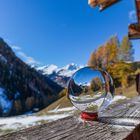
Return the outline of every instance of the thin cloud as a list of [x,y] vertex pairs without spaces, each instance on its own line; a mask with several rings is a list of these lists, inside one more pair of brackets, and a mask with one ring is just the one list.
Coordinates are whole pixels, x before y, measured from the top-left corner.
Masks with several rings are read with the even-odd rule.
[[29,56],[28,56],[23,52],[19,51],[18,53],[17,51],[18,56],[22,58],[27,64],[32,65],[39,65],[40,63],[41,62],[37,61],[33,58]]
[[137,22],[136,10],[135,12],[135,10],[131,10],[129,13],[129,18],[130,22]]
[[22,49],[18,46],[12,46],[12,49],[18,51]]
[[28,56],[28,55],[23,52],[21,47],[13,45],[12,48],[18,57],[19,57],[26,63],[30,65],[40,65],[41,63],[33,58],[33,57]]

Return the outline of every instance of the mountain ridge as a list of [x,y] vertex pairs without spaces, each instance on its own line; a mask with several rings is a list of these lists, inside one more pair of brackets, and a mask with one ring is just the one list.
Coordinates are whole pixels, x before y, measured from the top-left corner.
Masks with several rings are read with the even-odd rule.
[[35,69],[45,76],[48,77],[55,82],[61,86],[65,88],[67,87],[67,84],[71,76],[78,70],[83,67],[85,66],[82,65],[78,66],[77,64],[72,63],[67,65],[63,67],[60,67],[59,69],[59,67],[53,64],[40,67],[38,67]]
[[[1,87],[0,94],[1,98],[0,103],[0,116],[4,116],[19,115],[25,113],[26,111],[30,111],[34,109],[39,110],[47,106],[51,103],[59,98],[58,94],[63,88],[57,84],[55,83],[47,77],[45,77],[33,68],[28,65],[18,58],[13,51],[9,45],[1,38],[0,39],[0,89]],[[3,102],[7,102],[5,101],[9,101],[10,105],[9,109]],[[6,111],[4,110],[7,109]]]

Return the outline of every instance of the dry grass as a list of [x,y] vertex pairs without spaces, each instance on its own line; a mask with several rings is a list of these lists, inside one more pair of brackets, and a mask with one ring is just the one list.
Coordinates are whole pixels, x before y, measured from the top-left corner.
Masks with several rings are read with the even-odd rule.
[[44,115],[48,113],[48,111],[55,109],[56,107],[63,108],[68,107],[72,107],[73,106],[70,102],[70,100],[66,97],[68,96],[65,96],[61,98],[50,105],[46,108],[37,113],[39,115]]
[[132,98],[138,95],[137,91],[136,90],[136,85],[135,84],[127,88],[122,89],[124,88],[117,88],[115,92],[116,95],[121,95],[125,96],[129,98]]

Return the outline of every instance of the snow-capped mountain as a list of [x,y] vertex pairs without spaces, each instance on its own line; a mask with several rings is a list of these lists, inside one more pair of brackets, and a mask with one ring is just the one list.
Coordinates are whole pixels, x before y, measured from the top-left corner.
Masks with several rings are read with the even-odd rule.
[[52,64],[52,65],[45,66],[39,67],[38,66],[37,70],[42,72],[43,75],[49,75],[56,71],[57,71],[58,67],[57,66]]
[[53,65],[42,66],[44,67],[38,67],[37,70],[44,75],[48,77],[60,85],[64,87],[68,86],[67,85],[67,83],[71,76],[78,70],[84,66],[80,65],[82,66],[79,66],[76,64],[72,63],[65,66],[60,68],[58,66],[51,64]]

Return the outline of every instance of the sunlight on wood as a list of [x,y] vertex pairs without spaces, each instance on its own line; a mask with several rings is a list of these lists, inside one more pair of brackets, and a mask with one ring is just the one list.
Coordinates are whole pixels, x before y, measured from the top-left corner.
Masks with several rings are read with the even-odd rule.
[[99,6],[100,10],[101,11],[107,8],[116,3],[120,1],[121,0],[88,0],[88,4],[92,7],[94,7]]

